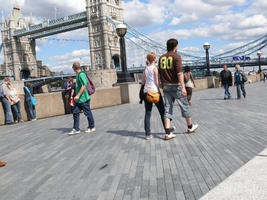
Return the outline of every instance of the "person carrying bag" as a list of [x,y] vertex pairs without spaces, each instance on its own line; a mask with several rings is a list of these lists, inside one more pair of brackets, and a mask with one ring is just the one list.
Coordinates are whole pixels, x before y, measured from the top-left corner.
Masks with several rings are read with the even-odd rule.
[[146,139],[151,139],[154,137],[151,135],[150,122],[151,115],[153,104],[154,103],[155,104],[160,114],[163,126],[164,128],[164,106],[163,99],[160,93],[159,88],[160,87],[158,73],[158,69],[155,65],[157,61],[157,59],[155,53],[150,53],[147,55],[147,59],[146,63],[147,65],[143,73],[142,80],[142,87],[144,87],[144,91],[145,113],[145,120],[144,118],[145,129]]
[[24,87],[30,96],[31,102],[32,105],[35,106],[37,105],[37,101],[36,100],[31,94],[31,93],[27,87]]
[[36,100],[33,96],[33,92],[32,89],[31,84],[30,82],[26,82],[25,85],[24,89],[25,97],[26,110],[31,121],[32,120],[36,120],[36,113],[35,106],[37,105],[37,101]]

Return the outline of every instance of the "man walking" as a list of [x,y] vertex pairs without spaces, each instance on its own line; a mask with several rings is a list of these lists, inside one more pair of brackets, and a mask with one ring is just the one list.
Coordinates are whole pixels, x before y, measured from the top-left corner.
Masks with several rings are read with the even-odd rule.
[[186,132],[190,133],[194,132],[199,126],[196,124],[192,124],[191,114],[186,92],[184,81],[184,77],[182,67],[182,63],[181,56],[177,54],[178,48],[178,41],[175,39],[169,39],[167,42],[167,50],[168,52],[161,56],[159,60],[159,71],[161,82],[163,86],[164,95],[165,103],[165,113],[164,117],[165,121],[165,133],[166,131],[165,139],[168,140],[176,137],[176,135],[171,132],[170,125],[170,121],[172,120],[173,110],[173,104],[176,99],[181,110],[182,115],[186,120],[188,128]]
[[66,82],[64,82],[65,96],[65,112],[66,114],[70,114],[71,112],[70,99],[72,87],[72,84],[71,77],[68,77]]
[[229,91],[229,86],[232,86],[232,74],[230,70],[229,72],[227,65],[224,65],[224,70],[221,71],[220,76],[221,81],[223,86],[225,90],[224,96],[224,100],[232,98],[231,97],[231,95]]
[[74,98],[75,104],[73,110],[73,117],[74,121],[73,130],[68,134],[70,135],[74,135],[80,133],[79,122],[79,117],[81,110],[83,110],[86,117],[87,117],[88,121],[88,128],[85,132],[85,133],[89,133],[94,132],[96,131],[94,123],[94,119],[90,108],[90,96],[86,88],[88,81],[86,74],[83,72],[81,70],[80,64],[77,62],[75,62],[72,67],[74,71],[76,74],[76,95]]
[[235,70],[236,68],[235,76],[234,74],[235,78],[235,84],[237,88],[237,99],[241,99],[241,93],[240,88],[241,88],[243,95],[244,98],[246,98],[246,93],[245,89],[244,76],[245,76],[243,72],[240,69],[240,65],[236,65]]

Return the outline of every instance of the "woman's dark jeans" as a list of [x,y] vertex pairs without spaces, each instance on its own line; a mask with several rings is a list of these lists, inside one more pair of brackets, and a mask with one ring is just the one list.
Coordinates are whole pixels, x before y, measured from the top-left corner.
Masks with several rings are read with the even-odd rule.
[[14,120],[16,121],[20,121],[22,119],[21,115],[20,102],[19,100],[16,104],[11,105],[11,107],[14,113]]
[[25,102],[26,104],[27,111],[31,120],[36,118],[36,113],[35,106],[32,106],[31,101],[31,99],[30,98],[26,98]]
[[[151,114],[153,105],[153,103],[148,102],[146,98],[147,94],[145,92],[145,99],[144,97],[145,107],[145,117],[144,124],[145,132],[146,136],[149,136],[151,134],[150,123]],[[163,99],[161,95],[160,96],[160,100],[157,104],[156,102],[155,104],[160,114],[162,123],[165,131],[164,114],[165,111],[164,106]]]

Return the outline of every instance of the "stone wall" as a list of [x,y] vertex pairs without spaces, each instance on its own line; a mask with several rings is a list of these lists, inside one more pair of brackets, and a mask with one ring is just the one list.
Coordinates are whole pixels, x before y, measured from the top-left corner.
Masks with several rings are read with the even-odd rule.
[[88,71],[86,72],[92,80],[96,88],[111,88],[117,81],[117,77],[116,70],[114,69],[106,69],[104,70],[100,70]]
[[[63,97],[61,92],[55,92],[57,93],[52,93],[36,94],[35,97],[37,101],[38,105],[36,107],[37,118],[39,119],[44,118],[61,115],[64,115],[65,113]],[[90,104],[92,109],[94,109],[111,106],[120,105],[121,103],[121,99],[120,88],[118,87],[112,87],[114,88],[104,89],[97,89],[95,93],[95,94],[92,95],[91,104]],[[22,117],[24,121],[28,121],[27,116],[25,109],[24,102],[24,95],[20,95],[21,103],[21,107]],[[3,108],[1,102],[0,109],[0,125],[4,125],[4,113]]]

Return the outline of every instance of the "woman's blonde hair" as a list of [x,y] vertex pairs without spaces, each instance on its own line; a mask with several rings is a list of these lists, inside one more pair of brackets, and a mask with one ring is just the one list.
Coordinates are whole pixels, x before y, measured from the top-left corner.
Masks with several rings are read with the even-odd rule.
[[156,54],[154,52],[150,52],[147,56],[146,59],[147,57],[146,65],[148,65],[152,63],[156,58]]

